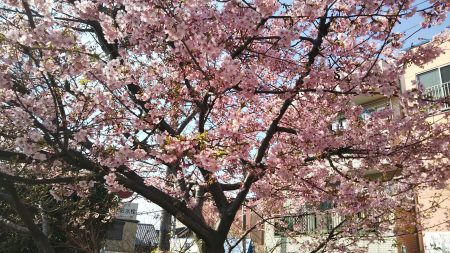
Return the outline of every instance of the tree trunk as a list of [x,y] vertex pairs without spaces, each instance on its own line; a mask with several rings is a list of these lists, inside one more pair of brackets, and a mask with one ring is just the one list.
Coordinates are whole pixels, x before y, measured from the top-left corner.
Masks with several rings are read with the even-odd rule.
[[[171,215],[169,212],[164,209],[162,209],[161,213],[160,226],[159,241],[158,246],[159,252],[169,252],[170,250],[170,241],[171,235],[170,233],[172,220]],[[169,166],[166,171],[166,175],[165,175],[167,182],[166,180],[165,186],[168,187],[173,187],[173,185],[169,183],[170,180],[174,173],[172,166]]]
[[224,245],[222,244],[223,245],[214,244],[216,245],[207,244],[203,243],[201,248],[200,246],[199,249],[199,253],[225,253]]
[[158,248],[160,252],[169,252],[170,250],[170,239],[171,221],[171,217],[170,213],[165,210],[162,210],[161,215],[160,226],[160,230]]
[[10,194],[12,198],[15,209],[18,215],[26,226],[30,232],[30,234],[33,239],[33,241],[38,249],[38,252],[43,253],[55,253],[55,252],[48,239],[42,232],[34,222],[33,215],[20,200],[20,199],[13,184],[9,182],[5,181],[6,182],[2,182],[7,190]]
[[199,239],[195,236],[197,245],[199,250],[199,253],[225,253],[224,244],[224,242],[216,241],[213,243],[208,243],[203,240]]

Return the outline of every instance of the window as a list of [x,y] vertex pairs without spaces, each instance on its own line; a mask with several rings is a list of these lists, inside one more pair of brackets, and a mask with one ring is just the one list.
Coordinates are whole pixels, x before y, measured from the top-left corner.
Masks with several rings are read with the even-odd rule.
[[421,74],[417,76],[417,80],[420,84],[424,86],[425,89],[428,89],[434,86],[442,84],[441,83],[441,82],[438,69],[435,69]]
[[362,120],[369,120],[371,117],[373,113],[383,111],[383,110],[391,108],[391,103],[390,99],[384,98],[370,103],[368,104],[362,105],[365,107],[361,115],[360,116]]
[[[450,96],[450,65],[449,65],[431,70],[421,74],[417,75],[417,81],[423,86],[425,90],[425,94],[434,99],[439,99]],[[443,109],[450,109],[450,104],[446,104]]]
[[371,116],[372,113],[376,111],[375,109],[371,108],[365,108],[363,112],[360,117],[361,117],[362,120],[369,120]]
[[320,205],[320,210],[323,211],[329,210],[333,208],[333,204],[332,203],[328,201],[323,201],[325,202],[321,202]]
[[339,117],[336,121],[332,123],[331,128],[332,131],[335,132],[347,129],[348,127],[348,121],[343,117]]
[[446,83],[450,82],[450,65],[440,68],[440,71],[442,83]]
[[[388,99],[384,98],[375,101],[368,104],[363,105],[365,108],[361,114],[360,119],[364,121],[370,119],[372,113],[381,111],[391,107],[391,101]],[[330,129],[335,133],[339,133],[349,128],[349,123],[347,119],[342,115],[341,115],[336,118],[334,122],[332,122]]]

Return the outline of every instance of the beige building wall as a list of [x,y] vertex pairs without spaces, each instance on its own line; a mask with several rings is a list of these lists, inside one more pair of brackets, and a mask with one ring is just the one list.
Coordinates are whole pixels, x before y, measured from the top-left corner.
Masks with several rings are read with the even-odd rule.
[[418,87],[411,82],[416,80],[417,75],[439,67],[445,66],[450,64],[450,37],[446,42],[441,45],[444,51],[442,55],[433,61],[421,67],[414,65],[409,66],[405,71],[405,74],[400,78],[402,90],[405,91],[416,88]]
[[449,223],[450,225],[450,219],[449,215],[450,209],[450,184],[443,189],[435,190],[437,189],[425,189],[419,192],[418,198],[419,206],[419,215],[424,232],[450,232]]

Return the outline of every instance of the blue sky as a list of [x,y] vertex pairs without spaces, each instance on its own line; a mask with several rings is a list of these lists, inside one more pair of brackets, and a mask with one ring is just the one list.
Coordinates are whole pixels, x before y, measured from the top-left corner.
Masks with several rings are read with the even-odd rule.
[[[430,28],[420,29],[421,27],[422,18],[417,14],[412,17],[408,19],[402,19],[400,24],[397,24],[393,31],[398,32],[405,32],[406,37],[411,36],[405,43],[405,47],[411,46],[411,44],[415,44],[419,43],[425,39],[431,39],[435,35],[445,30],[446,29],[450,29],[450,15],[448,15],[444,23],[438,26],[434,26]],[[420,9],[425,7],[429,5],[428,1],[422,1],[416,1],[416,4],[419,10]],[[416,30],[421,29],[418,31]]]
[[[438,26],[434,26],[430,28],[417,30],[421,27],[422,18],[417,14],[407,19],[402,19],[400,24],[397,24],[393,31],[398,32],[405,32],[407,37],[412,36],[405,42],[405,47],[410,47],[411,43],[416,44],[424,40],[421,39],[431,39],[435,35],[441,32],[445,29],[450,29],[450,15],[447,15],[447,18],[444,23]],[[429,0],[416,0],[413,5],[417,7],[418,10],[425,8],[430,5]],[[293,2],[293,0],[280,0],[284,3],[289,4]]]

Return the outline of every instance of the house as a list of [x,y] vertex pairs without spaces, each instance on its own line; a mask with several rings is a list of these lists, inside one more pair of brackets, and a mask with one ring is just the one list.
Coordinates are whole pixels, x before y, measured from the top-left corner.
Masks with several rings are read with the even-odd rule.
[[[450,232],[447,226],[448,219],[447,214],[450,209],[450,188],[447,186],[440,190],[418,189],[410,200],[413,208],[409,210],[393,210],[391,215],[401,219],[391,226],[391,231],[385,234],[385,240],[381,242],[361,241],[357,246],[367,246],[368,253],[425,253],[450,252]],[[306,206],[300,215],[296,214],[280,218],[278,222],[286,224],[288,229],[297,230],[298,235],[285,236],[274,224],[265,223],[247,236],[248,239],[239,245],[247,248],[251,241],[256,248],[255,252],[272,252],[276,253],[303,252],[299,245],[304,241],[309,239],[307,234],[327,233],[339,224],[342,219],[339,214],[332,211],[333,204],[324,202],[320,208],[328,211],[321,214],[310,212]],[[399,77],[399,82],[404,92],[418,87],[412,81],[418,81],[425,86],[425,93],[434,99],[441,99],[450,95],[450,52],[421,68],[414,66],[407,67],[403,76]],[[371,113],[389,107],[393,113],[393,117],[402,117],[400,104],[395,97],[387,97],[379,95],[371,96],[356,96],[353,101],[357,104],[363,106],[365,110],[362,117],[369,117]],[[192,232],[178,223],[171,242],[172,252],[198,252]],[[242,206],[242,216],[235,221],[242,224],[242,230],[248,229],[262,221],[251,209]],[[438,120],[440,114],[447,113],[450,108],[445,102],[442,107],[438,108],[439,113],[430,114],[430,120]],[[345,118],[340,118],[330,127],[336,131],[345,129],[347,125]],[[378,170],[367,171],[367,178],[376,178],[380,176]],[[445,51],[450,51],[450,41],[441,45]],[[387,67],[381,64],[380,68]],[[361,217],[365,214],[356,214]],[[434,205],[439,202],[439,206]]]

